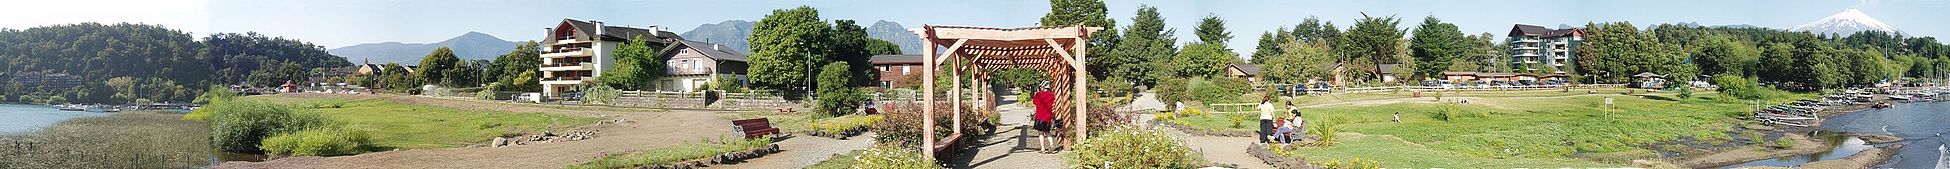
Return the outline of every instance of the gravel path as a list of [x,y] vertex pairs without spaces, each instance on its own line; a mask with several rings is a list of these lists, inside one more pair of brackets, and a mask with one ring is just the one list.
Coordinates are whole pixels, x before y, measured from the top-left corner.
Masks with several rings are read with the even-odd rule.
[[998,131],[988,138],[978,142],[980,146],[962,154],[963,158],[949,160],[951,168],[991,168],[1014,169],[1045,168],[1067,168],[1061,154],[1044,154],[1036,152],[1036,132],[1030,129],[1031,119],[1034,109],[1023,107],[1019,104],[1009,104],[996,107],[1001,116],[997,129]]
[[608,153],[617,153],[665,147],[710,138],[730,137],[732,132],[728,120],[720,119],[711,112],[694,111],[637,112],[626,109],[598,108],[575,108],[561,109],[538,105],[468,100],[452,100],[410,96],[382,95],[318,95],[301,97],[349,97],[385,99],[390,101],[478,110],[495,110],[517,112],[538,112],[605,117],[605,120],[623,120],[624,122],[595,125],[583,128],[600,131],[596,137],[588,140],[550,143],[494,148],[452,148],[404,150],[369,153],[351,156],[325,157],[293,157],[260,162],[225,162],[215,168],[559,168],[604,156]]
[[867,133],[857,136],[851,137],[847,140],[842,140],[816,136],[800,135],[776,143],[782,151],[777,153],[768,155],[736,164],[711,166],[705,168],[716,168],[737,169],[742,168],[765,169],[778,169],[805,168],[834,157],[834,155],[842,154],[852,151],[866,148],[872,145],[875,134]]

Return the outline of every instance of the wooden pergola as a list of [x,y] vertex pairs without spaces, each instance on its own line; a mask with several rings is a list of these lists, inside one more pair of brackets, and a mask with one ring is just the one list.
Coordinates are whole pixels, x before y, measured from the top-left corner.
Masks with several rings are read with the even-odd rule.
[[[934,134],[935,88],[935,72],[940,71],[942,65],[953,65],[950,75],[954,79],[948,92],[950,109],[953,113],[953,133],[944,139],[955,141],[961,138],[963,104],[961,80],[965,73],[978,81],[988,81],[989,77],[983,70],[1005,68],[1032,68],[1046,70],[1051,80],[1050,86],[1057,96],[1069,95],[1073,97],[1057,97],[1056,103],[1075,102],[1070,105],[1059,105],[1054,107],[1056,112],[1074,112],[1074,114],[1056,113],[1056,119],[1074,123],[1063,127],[1073,130],[1073,142],[1080,142],[1087,133],[1087,109],[1087,74],[1085,48],[1089,35],[1104,28],[1075,26],[1069,27],[1045,27],[1008,29],[979,27],[926,25],[912,30],[923,38],[923,61],[922,86],[924,94],[922,134],[923,152],[932,156],[938,147]],[[994,102],[990,100],[983,100],[982,110],[993,110]],[[988,89],[983,83],[974,83],[972,89]],[[983,90],[982,95],[987,95],[987,90]]]

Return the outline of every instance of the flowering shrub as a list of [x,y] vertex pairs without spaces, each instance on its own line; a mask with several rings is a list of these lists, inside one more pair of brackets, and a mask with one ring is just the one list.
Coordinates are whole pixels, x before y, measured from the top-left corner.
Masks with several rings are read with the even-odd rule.
[[[921,115],[921,104],[897,103],[891,105],[892,109],[885,110],[886,117],[869,129],[878,135],[875,139],[877,143],[897,145],[903,147],[918,147],[921,143],[920,127],[923,122]],[[938,138],[947,136],[953,132],[953,113],[947,110],[952,109],[946,104],[936,104],[934,113],[935,125],[935,131],[934,136]],[[988,118],[984,117],[975,111],[967,111],[962,114],[963,133],[973,134],[982,132],[979,123]]]
[[890,146],[876,146],[863,151],[857,158],[853,168],[872,169],[914,169],[941,168],[933,166],[933,162],[928,160],[925,155],[913,148],[906,148]]
[[1202,166],[1203,161],[1181,142],[1159,131],[1124,127],[1120,127],[1109,131],[1099,133],[1074,148],[1074,152],[1066,156],[1072,163],[1071,168],[1197,168]]

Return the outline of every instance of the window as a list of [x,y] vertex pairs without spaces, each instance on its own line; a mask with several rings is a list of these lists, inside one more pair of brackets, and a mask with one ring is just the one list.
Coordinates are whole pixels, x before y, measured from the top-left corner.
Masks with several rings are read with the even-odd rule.
[[902,69],[901,74],[904,75],[908,75],[910,71],[912,66],[908,65],[902,65]]

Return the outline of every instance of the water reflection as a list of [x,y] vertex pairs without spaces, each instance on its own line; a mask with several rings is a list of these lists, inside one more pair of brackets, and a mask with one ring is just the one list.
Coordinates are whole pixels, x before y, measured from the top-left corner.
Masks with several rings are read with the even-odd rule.
[[1944,156],[1938,148],[1950,141],[1940,135],[1950,131],[1950,123],[1940,123],[1950,119],[1950,114],[1944,111],[1950,109],[1950,103],[1940,102],[1928,102],[1926,103],[1911,103],[1901,104],[1889,109],[1875,110],[1870,110],[1842,115],[1824,121],[1823,128],[1829,130],[1862,133],[1887,134],[1893,135],[1903,138],[1904,147],[1897,150],[1895,156],[1885,163],[1875,167],[1879,168],[1938,168]]
[[1824,152],[1802,155],[1790,156],[1767,160],[1763,160],[1750,162],[1722,167],[1723,168],[1734,168],[1752,166],[1796,166],[1806,163],[1815,161],[1839,159],[1844,158],[1869,149],[1874,148],[1874,146],[1866,144],[1866,142],[1858,138],[1850,136],[1844,136],[1834,132],[1815,132],[1814,136],[1823,140],[1823,142],[1834,148]]

